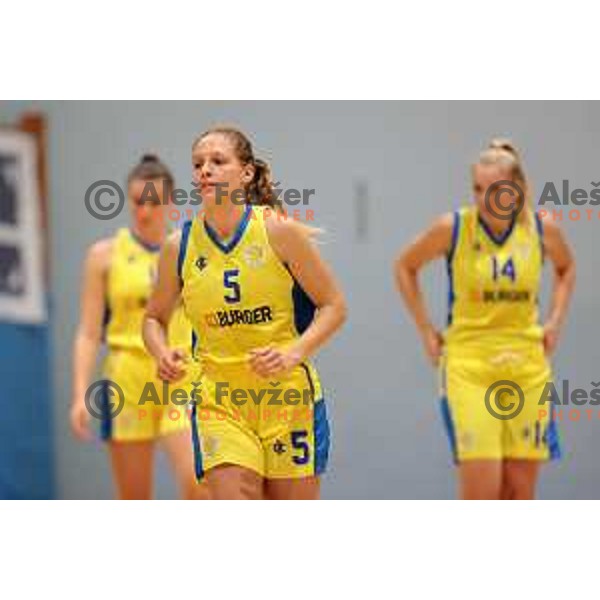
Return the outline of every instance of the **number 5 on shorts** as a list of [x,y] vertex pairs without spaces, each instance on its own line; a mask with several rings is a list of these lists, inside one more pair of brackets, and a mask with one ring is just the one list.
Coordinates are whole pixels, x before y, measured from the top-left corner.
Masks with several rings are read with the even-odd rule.
[[291,431],[291,444],[294,449],[300,451],[300,455],[292,455],[292,461],[297,465],[303,465],[309,462],[309,446],[305,438],[309,435],[306,430]]

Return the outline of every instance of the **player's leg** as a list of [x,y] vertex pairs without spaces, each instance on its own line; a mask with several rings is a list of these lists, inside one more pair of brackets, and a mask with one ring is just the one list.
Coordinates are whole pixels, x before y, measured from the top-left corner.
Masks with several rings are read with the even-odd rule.
[[480,387],[463,385],[461,392],[454,385],[449,387],[453,400],[442,398],[441,403],[442,414],[455,464],[457,468],[459,495],[460,499],[500,499],[502,490],[501,422],[490,416],[476,399],[483,397]]
[[508,459],[503,462],[502,473],[502,499],[519,500],[527,500],[534,499],[541,464],[540,461],[523,459]]
[[102,397],[103,415],[101,426],[102,437],[106,442],[112,470],[116,496],[120,499],[151,499],[153,494],[153,469],[155,448],[156,422],[150,411],[140,410],[139,401],[141,391],[148,380],[147,374],[152,361],[143,355],[122,351],[115,351],[108,354],[104,367],[105,377],[121,390],[123,401],[121,406],[114,404],[114,395],[110,395],[108,385],[105,389]]
[[[133,375],[135,368],[131,367],[132,376],[123,375],[125,361],[115,359],[114,363],[121,369],[112,373],[112,380],[117,382],[123,392],[125,400],[121,410],[103,419],[102,428],[102,437],[106,442],[111,464],[116,495],[120,499],[151,499],[153,492],[153,468],[155,444],[154,436],[155,424],[150,417],[141,415],[136,404],[139,383]],[[108,403],[108,396],[104,399]]]
[[[203,377],[199,403],[192,405],[191,421],[196,475],[197,479],[206,479],[210,491],[211,499],[263,499],[264,456],[260,440],[256,432],[257,415],[255,409],[246,406],[238,407],[233,405],[228,398],[218,398],[215,380]],[[244,380],[229,380],[230,389],[244,388]]]
[[177,483],[180,499],[203,500],[210,498],[207,482],[198,483],[195,476],[193,450],[191,434],[189,429],[183,429],[163,436],[160,440],[160,447],[164,450]]
[[502,487],[503,480],[502,461],[496,460],[465,460],[458,465],[459,485],[459,490],[460,498],[466,500],[496,500],[501,499]]
[[263,499],[263,478],[257,473],[250,469],[236,465],[223,463],[213,467],[207,471],[205,476],[212,499],[221,500],[256,500]]
[[262,414],[261,426],[262,440],[265,458],[265,497],[269,499],[284,500],[314,500],[320,498],[320,476],[326,469],[328,461],[330,441],[330,430],[326,402],[323,398],[322,390],[318,375],[312,366],[308,365],[290,374],[280,382],[281,387],[284,391],[284,397],[291,397],[290,391],[297,392],[294,396],[307,400],[275,410],[266,409]]
[[317,475],[296,479],[268,479],[265,483],[265,498],[275,500],[316,500],[320,498],[320,479]]
[[[194,461],[194,451],[193,436],[191,430],[191,416],[188,411],[188,405],[176,405],[172,403],[163,406],[162,417],[159,422],[160,446],[167,456],[171,469],[176,481],[180,499],[200,500],[209,499],[208,485],[204,482],[199,484],[196,475]],[[190,384],[187,379],[178,384],[179,388],[184,389],[189,396]]]
[[112,440],[107,443],[116,491],[117,499],[152,499],[153,473],[154,441],[118,441]]
[[552,407],[540,402],[543,397],[548,383],[552,382],[552,371],[541,344],[518,352],[514,359],[509,379],[521,390],[520,403],[516,403],[518,409],[514,417],[505,422],[507,432],[506,451],[503,467],[503,498],[519,500],[534,499],[542,463],[550,459],[558,458],[560,454],[558,434],[554,420]]
[[443,396],[441,402],[442,415],[454,460],[457,467],[459,494],[460,499],[500,499],[502,490],[502,440],[503,422],[490,413],[484,400],[491,376],[484,357],[477,353],[453,352],[448,357],[444,375]]

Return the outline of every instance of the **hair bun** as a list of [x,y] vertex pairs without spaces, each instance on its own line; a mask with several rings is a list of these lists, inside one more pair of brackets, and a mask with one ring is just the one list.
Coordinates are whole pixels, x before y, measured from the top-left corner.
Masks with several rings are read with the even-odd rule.
[[143,154],[140,163],[142,164],[151,163],[155,163],[159,162],[157,155],[149,153]]

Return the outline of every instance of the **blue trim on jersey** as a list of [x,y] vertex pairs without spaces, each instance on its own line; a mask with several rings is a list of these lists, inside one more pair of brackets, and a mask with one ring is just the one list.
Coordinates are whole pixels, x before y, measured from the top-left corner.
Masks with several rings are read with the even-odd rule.
[[478,212],[478,221],[484,232],[490,240],[498,246],[502,246],[507,240],[510,236],[513,231],[517,221],[517,217],[513,216],[512,220],[508,228],[505,230],[498,236],[490,229],[486,222],[482,219],[480,214]]
[[546,433],[546,441],[549,451],[550,460],[559,460],[562,456],[562,446],[558,427],[554,413],[554,403],[551,403],[550,414],[550,421]]
[[313,320],[316,310],[316,306],[310,297],[306,293],[299,283],[294,278],[294,284],[292,290],[292,299],[294,311],[294,318],[296,330],[300,335],[309,327]]
[[315,402],[313,409],[314,452],[314,475],[320,475],[325,471],[328,463],[330,443],[330,429],[327,415],[325,399]]
[[448,253],[447,260],[448,288],[448,311],[447,322],[448,326],[452,324],[453,310],[455,299],[453,275],[453,262],[455,251],[457,246],[460,229],[460,212],[455,210],[453,224],[451,245]]
[[449,262],[452,262],[458,242],[459,233],[460,229],[460,211],[458,210],[454,212],[454,215],[452,232],[451,245],[448,254],[447,258]]
[[182,275],[183,267],[187,251],[187,248],[189,240],[189,236],[192,224],[192,220],[187,220],[182,227],[182,234],[180,242],[178,257],[177,268],[178,275],[181,283],[183,283]]
[[129,232],[131,236],[141,247],[150,252],[154,253],[159,252],[161,248],[161,244],[154,244],[143,241],[130,227]]
[[309,367],[305,362],[299,365],[305,372],[313,401],[313,415],[314,475],[320,475],[325,471],[328,463],[330,443],[330,430],[329,421],[327,415],[326,404],[324,398],[315,399],[315,388]]
[[538,212],[535,213],[536,227],[539,237],[540,249],[541,253],[542,261],[543,263],[545,259],[544,244],[543,242],[544,234],[543,223],[541,218]]
[[191,337],[191,347],[192,357],[196,356],[195,355],[195,352],[198,340],[198,337],[195,331],[196,330],[192,330]]
[[108,382],[104,382],[101,391],[101,411],[100,434],[101,439],[105,441],[112,439],[112,425],[111,410],[109,405]]
[[112,316],[112,311],[107,297],[105,300],[105,305],[102,323],[102,329],[101,338],[102,342],[106,343],[107,333],[107,329],[110,323]]
[[449,403],[447,396],[443,396],[440,401],[440,406],[444,424],[447,434],[454,462],[456,465],[458,462],[458,456],[456,440],[456,434],[454,425],[451,414]]
[[229,241],[225,243],[211,226],[207,222],[205,218],[204,223],[205,230],[208,236],[219,249],[225,253],[230,253],[237,245],[240,241],[249,223],[252,211],[252,206],[248,203],[245,207],[245,211],[233,235]]
[[200,440],[197,423],[197,405],[194,400],[192,403],[192,411],[190,416],[191,420],[192,439],[194,455],[194,463],[196,479],[201,480],[204,474]]

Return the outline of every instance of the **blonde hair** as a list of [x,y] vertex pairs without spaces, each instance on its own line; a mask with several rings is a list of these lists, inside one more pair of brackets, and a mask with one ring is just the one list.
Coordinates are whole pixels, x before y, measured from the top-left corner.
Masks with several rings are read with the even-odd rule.
[[518,196],[518,206],[517,211],[519,220],[526,220],[530,217],[531,207],[529,201],[529,185],[521,159],[520,154],[515,146],[510,140],[502,138],[493,138],[487,148],[480,153],[477,165],[495,165],[509,168],[511,178],[522,192]]

